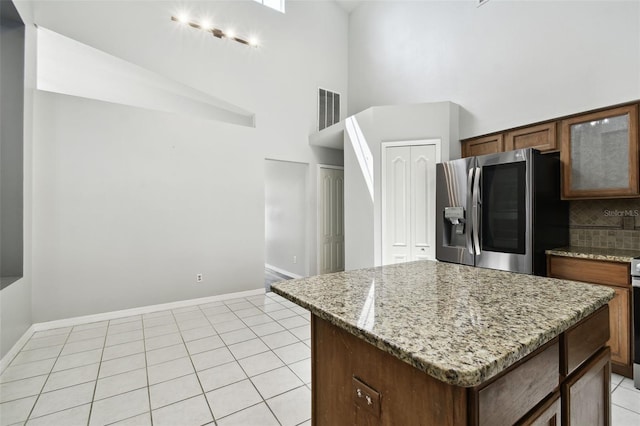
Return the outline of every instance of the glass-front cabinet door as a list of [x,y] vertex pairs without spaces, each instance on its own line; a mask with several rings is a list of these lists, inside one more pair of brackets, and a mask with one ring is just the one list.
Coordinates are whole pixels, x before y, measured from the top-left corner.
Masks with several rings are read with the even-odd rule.
[[638,157],[638,106],[637,104],[579,116],[563,120],[561,126],[561,155],[563,176],[562,183],[562,194],[564,199],[597,198],[618,198],[640,196],[639,188]]

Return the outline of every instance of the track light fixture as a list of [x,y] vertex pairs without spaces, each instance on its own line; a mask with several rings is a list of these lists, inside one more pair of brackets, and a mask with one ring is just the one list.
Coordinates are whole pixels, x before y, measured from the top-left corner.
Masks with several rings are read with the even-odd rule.
[[233,30],[229,29],[226,32],[218,28],[213,27],[209,21],[204,20],[199,22],[190,20],[187,14],[182,13],[177,16],[171,16],[171,20],[180,24],[187,25],[193,28],[205,31],[210,33],[214,36],[221,39],[224,38],[235,41],[239,43],[253,47],[258,47],[259,43],[255,36],[248,39],[237,36]]

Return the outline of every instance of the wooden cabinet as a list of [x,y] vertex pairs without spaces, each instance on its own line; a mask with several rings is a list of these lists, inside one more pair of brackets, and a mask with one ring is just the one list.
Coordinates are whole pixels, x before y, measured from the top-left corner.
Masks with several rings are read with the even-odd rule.
[[515,365],[499,376],[473,389],[470,395],[471,405],[471,424],[480,425],[512,425],[522,418],[556,389],[559,385],[559,378],[560,346],[557,339],[528,357],[522,362]]
[[621,372],[616,366],[616,372],[626,375],[631,378],[632,359],[631,358],[631,317],[630,313],[631,299],[631,289],[621,288],[614,288],[616,295],[609,303],[611,312],[610,319],[610,327],[611,337],[607,343],[611,350],[612,361],[618,365],[623,366],[627,373]]
[[589,361],[587,365],[563,383],[561,388],[562,398],[562,426],[608,425],[611,423],[610,402],[610,375],[609,348],[605,347],[594,357]]
[[[467,424],[467,389],[442,382],[418,370],[411,365],[314,315],[311,322],[312,338],[312,424],[316,426],[353,425],[435,425],[450,426]],[[371,405],[366,398],[367,394],[371,399]],[[366,385],[354,386],[355,383]]]
[[[445,426],[556,425],[566,418],[569,424],[609,426],[609,349],[604,346],[608,330],[608,306],[600,309],[504,371],[475,387],[466,388],[445,383],[434,378],[342,329],[314,315],[311,322],[312,334],[312,424],[317,426],[350,424],[355,425],[440,425]],[[566,359],[571,359],[571,369],[563,375],[562,366]],[[587,344],[582,341],[589,335]]]
[[602,110],[557,118],[547,122],[535,123],[523,127],[508,129],[485,136],[461,140],[461,157],[469,157],[526,148],[533,148],[545,153],[560,150],[562,163],[562,196],[566,199],[619,198],[640,197],[640,149],[639,112],[640,106],[638,102]]
[[504,142],[502,133],[497,134],[465,140],[461,142],[462,146],[462,157],[469,157],[494,153],[503,152],[504,150]]
[[561,125],[562,196],[566,199],[618,198],[640,196],[639,177],[638,105],[634,104],[578,116],[562,120]]
[[579,327],[572,327],[563,333],[561,340],[562,352],[564,355],[561,360],[560,367],[560,374],[565,377],[569,376],[575,372],[581,365],[608,342],[610,335],[609,323],[610,313],[610,308],[606,305],[606,309],[602,309],[581,322]]
[[626,263],[574,258],[550,255],[548,259],[548,276],[556,278],[566,279],[610,286],[616,291],[615,297],[609,303],[610,314],[609,319],[609,327],[610,337],[606,344],[611,348],[611,359],[613,372],[632,378],[632,370],[633,366],[631,355],[632,348],[631,323],[631,297],[630,264]]
[[537,409],[523,420],[517,423],[518,426],[557,426],[561,425],[561,401],[559,392],[556,392]]
[[533,148],[544,152],[558,150],[556,139],[557,127],[556,122],[552,122],[519,129],[507,132],[505,136],[505,151],[528,148]]
[[556,122],[551,122],[527,127],[476,138],[468,139],[461,141],[462,157],[467,157],[509,151],[517,149],[532,148],[545,152],[555,151],[558,149],[556,141],[556,137],[557,129]]

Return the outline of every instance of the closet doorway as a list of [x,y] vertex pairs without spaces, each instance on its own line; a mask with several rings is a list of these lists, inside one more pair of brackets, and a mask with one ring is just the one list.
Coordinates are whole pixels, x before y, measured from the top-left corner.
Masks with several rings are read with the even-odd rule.
[[318,165],[318,239],[318,274],[344,271],[344,168],[339,166]]
[[384,142],[382,146],[382,264],[391,264],[426,259],[435,259],[435,192],[436,188],[435,177],[436,163],[440,161],[441,140],[437,139],[423,140]]

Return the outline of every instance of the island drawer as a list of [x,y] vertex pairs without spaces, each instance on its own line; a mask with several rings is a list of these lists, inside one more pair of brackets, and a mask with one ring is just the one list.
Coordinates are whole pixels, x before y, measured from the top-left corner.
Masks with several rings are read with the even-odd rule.
[[604,346],[609,339],[609,308],[606,304],[592,315],[565,331],[561,336],[560,342],[561,346],[561,353],[560,372],[564,377],[568,376],[600,349]]
[[559,385],[559,373],[560,348],[559,339],[556,338],[521,361],[515,364],[505,373],[473,390],[470,395],[472,403],[476,408],[471,411],[476,416],[471,423],[479,426],[510,425],[514,424],[543,400],[557,389]]

